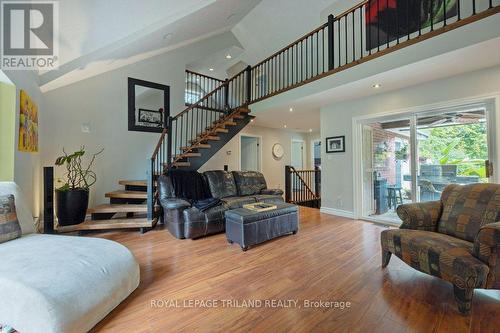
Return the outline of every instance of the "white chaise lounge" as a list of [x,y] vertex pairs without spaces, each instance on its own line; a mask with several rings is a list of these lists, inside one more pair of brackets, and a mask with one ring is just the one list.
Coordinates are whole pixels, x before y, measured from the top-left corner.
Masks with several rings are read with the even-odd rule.
[[128,249],[116,242],[96,238],[35,234],[32,215],[19,189],[14,183],[0,181],[0,194],[15,194],[16,210],[23,234],[21,238],[16,239],[0,244],[0,323],[12,327],[22,333],[74,333],[87,332],[101,320],[137,288],[140,279],[139,266],[134,257]]

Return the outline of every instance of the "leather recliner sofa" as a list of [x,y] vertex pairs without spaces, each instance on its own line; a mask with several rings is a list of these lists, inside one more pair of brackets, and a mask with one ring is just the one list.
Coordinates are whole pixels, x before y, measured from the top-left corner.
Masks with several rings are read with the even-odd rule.
[[160,203],[163,209],[163,220],[171,234],[175,237],[181,239],[187,238],[193,239],[225,231],[225,211],[242,207],[246,204],[258,202],[283,202],[283,191],[279,189],[268,189],[263,173],[252,171],[237,171],[229,172],[221,170],[203,172],[203,176],[207,181],[212,197],[220,199],[220,204],[202,211],[192,205],[190,198],[180,198],[176,197],[174,188],[169,177],[165,175],[159,177],[158,186]]

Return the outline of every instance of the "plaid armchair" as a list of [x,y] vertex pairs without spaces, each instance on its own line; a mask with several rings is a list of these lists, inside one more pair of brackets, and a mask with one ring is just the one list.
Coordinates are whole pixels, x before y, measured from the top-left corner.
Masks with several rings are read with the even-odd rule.
[[470,313],[474,288],[500,289],[500,184],[473,184],[463,186],[459,185],[450,185],[445,188],[439,201],[400,205],[396,212],[403,222],[399,229],[384,230],[381,234],[382,258],[382,267],[386,267],[393,253],[410,266],[420,271],[453,283],[455,297],[460,312],[464,314]]

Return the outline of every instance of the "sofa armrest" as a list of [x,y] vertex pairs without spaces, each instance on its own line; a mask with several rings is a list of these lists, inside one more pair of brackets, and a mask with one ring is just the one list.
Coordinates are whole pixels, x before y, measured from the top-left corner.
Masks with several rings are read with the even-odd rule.
[[187,201],[182,199],[174,198],[161,198],[160,201],[161,206],[165,209],[180,209],[182,210],[191,207],[191,204]]
[[399,229],[410,229],[428,231],[436,231],[438,222],[442,212],[442,205],[441,201],[431,201],[427,202],[407,204],[403,204],[397,207],[397,214],[403,222]]
[[488,265],[490,269],[490,272],[488,276],[487,288],[500,288],[500,222],[496,222],[487,224],[481,227],[474,241],[473,255]]
[[260,191],[260,194],[267,195],[283,195],[283,190],[279,189],[264,189]]

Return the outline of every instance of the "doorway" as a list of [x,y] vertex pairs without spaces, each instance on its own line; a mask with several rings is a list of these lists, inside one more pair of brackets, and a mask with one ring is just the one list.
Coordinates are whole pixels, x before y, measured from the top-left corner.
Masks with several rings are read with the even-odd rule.
[[443,190],[448,184],[461,184],[484,183],[492,181],[492,161],[496,157],[490,124],[493,117],[493,107],[487,103],[474,103],[474,104],[450,107],[401,115],[375,117],[357,121],[357,132],[361,139],[362,147],[356,153],[361,163],[357,179],[356,210],[358,216],[370,220],[399,224],[400,220],[396,213],[396,208],[401,204],[439,200]]
[[303,170],[304,168],[304,141],[300,140],[292,140],[291,147],[291,164],[295,169],[299,170]]
[[241,165],[240,170],[245,171],[257,171],[261,172],[261,137],[243,134],[240,137],[240,154],[241,152],[240,165]]

